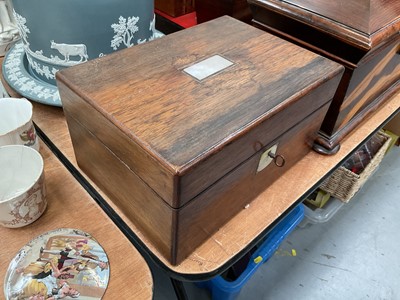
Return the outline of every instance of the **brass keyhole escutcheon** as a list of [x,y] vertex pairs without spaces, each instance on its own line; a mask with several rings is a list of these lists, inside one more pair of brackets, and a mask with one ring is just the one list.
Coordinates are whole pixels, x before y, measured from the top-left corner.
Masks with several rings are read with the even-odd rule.
[[278,144],[276,144],[264,151],[260,158],[259,163],[257,168],[257,172],[259,172],[266,168],[269,164],[273,162],[277,167],[283,167],[285,164],[285,159],[283,155],[277,154]]

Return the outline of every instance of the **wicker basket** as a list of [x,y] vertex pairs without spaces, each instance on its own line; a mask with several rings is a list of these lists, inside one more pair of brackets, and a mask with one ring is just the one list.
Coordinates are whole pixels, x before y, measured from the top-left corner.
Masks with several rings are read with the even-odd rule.
[[391,137],[383,132],[378,132],[377,135],[382,138],[384,142],[377,152],[365,168],[359,175],[346,168],[342,166],[335,170],[333,174],[325,180],[323,182],[320,187],[320,189],[325,191],[344,202],[349,202],[350,200],[360,189],[377,168],[382,160],[389,145],[391,141]]

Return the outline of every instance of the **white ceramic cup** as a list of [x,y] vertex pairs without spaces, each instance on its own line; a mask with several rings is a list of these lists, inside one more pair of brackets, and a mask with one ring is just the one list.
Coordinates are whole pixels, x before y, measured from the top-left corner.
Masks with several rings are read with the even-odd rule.
[[39,149],[39,140],[37,137],[36,132],[32,120],[33,108],[31,103],[26,98],[0,98],[0,146],[7,145],[23,145],[31,147],[38,151]]
[[45,210],[47,205],[46,194],[44,179],[44,166],[43,159],[39,152],[32,148],[21,145],[8,145],[6,146],[0,146],[0,225],[7,227],[14,228],[25,226],[35,221],[42,215]]

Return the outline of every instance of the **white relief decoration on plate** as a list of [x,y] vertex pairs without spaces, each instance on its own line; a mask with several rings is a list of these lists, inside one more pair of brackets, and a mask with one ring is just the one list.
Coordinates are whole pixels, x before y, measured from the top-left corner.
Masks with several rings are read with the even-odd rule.
[[156,30],[155,25],[155,13],[153,16],[153,19],[150,23],[149,29],[152,34],[149,39],[149,41],[151,41],[155,39],[163,36],[163,34],[162,34]]
[[[119,18],[119,24],[112,24],[111,26],[113,29],[115,34],[111,42],[111,46],[115,51],[119,48],[122,43],[128,48],[134,46],[131,41],[132,41],[135,32],[139,30],[138,26],[136,25],[139,20],[139,17],[128,17],[128,20],[121,16]],[[137,39],[136,44],[142,44],[148,41],[152,41],[165,35],[155,29],[155,15],[154,13],[152,21],[150,21],[149,29],[151,33],[151,35],[148,40],[146,39]]]
[[20,69],[21,57],[24,53],[24,47],[22,43],[17,43],[14,47],[11,52],[9,52],[7,59],[5,62],[4,68],[7,78],[12,82],[13,86],[17,87],[19,91],[23,92],[27,92],[40,98],[43,99],[49,100],[55,103],[60,101],[59,93],[57,89],[51,89],[44,86],[40,86],[34,81],[30,78],[22,73]]
[[[163,36],[164,35],[156,31],[155,26],[155,15],[154,13],[152,21],[150,21],[149,31],[151,32],[151,35],[148,40],[150,41],[154,40],[155,39]],[[137,44],[141,44],[146,42],[147,40],[148,39],[143,39],[145,40],[138,39],[137,42]]]
[[[132,42],[134,35],[139,29],[137,22],[139,21],[139,17],[128,17],[128,19],[125,18],[120,15],[118,24],[115,23],[110,26],[114,31],[115,34],[111,42],[111,47],[116,50],[123,44],[128,48],[134,45]],[[144,42],[146,41],[141,41]]]
[[49,48],[57,50],[60,54],[64,56],[64,62],[69,62],[70,56],[79,56],[80,60],[77,62],[80,63],[88,60],[87,49],[86,45],[84,44],[74,44],[56,43],[53,41],[51,41],[51,47]]
[[148,39],[144,39],[142,40],[143,39],[138,39],[137,42],[137,44],[142,44],[148,41],[146,40]]
[[39,75],[44,76],[48,79],[55,79],[55,73],[60,70],[53,67],[52,67],[51,71],[49,67],[50,66],[43,66],[43,67],[37,62],[32,60],[30,56],[28,55],[27,54],[27,58],[31,67],[36,71]]
[[154,34],[150,40],[152,40],[160,38],[164,36],[164,34],[158,31],[155,31]]
[[13,11],[13,15],[16,22],[16,24],[19,30],[20,35],[25,44],[29,44],[27,37],[28,33],[30,33],[30,31],[28,27],[26,25],[26,18],[16,13],[14,9]]
[[[26,25],[26,18],[16,13],[14,9],[13,14],[15,19],[21,35],[21,37],[24,43],[25,52],[36,59],[40,60],[47,63],[60,65],[66,67],[75,65],[88,60],[87,49],[86,44],[75,44],[55,43],[54,41],[50,41],[50,48],[58,51],[63,57],[55,56],[51,55],[50,58],[44,55],[42,50],[33,51],[29,48],[30,44],[28,40],[28,33],[30,33],[29,29]],[[70,60],[69,57],[72,56],[79,56],[79,60]],[[37,72],[37,68],[40,70],[40,66],[32,66]],[[42,75],[40,72],[39,70],[38,73]]]

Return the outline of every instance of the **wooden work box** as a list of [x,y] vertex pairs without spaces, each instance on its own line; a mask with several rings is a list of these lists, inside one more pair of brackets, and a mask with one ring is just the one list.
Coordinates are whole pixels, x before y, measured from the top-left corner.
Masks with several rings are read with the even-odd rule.
[[196,0],[196,8],[197,22],[201,23],[217,18],[221,16],[227,15],[247,23],[250,23],[252,19],[251,12],[250,8],[246,0]]
[[78,164],[125,212],[149,238],[154,245],[173,264],[179,263],[199,245],[309,151],[344,69],[338,64],[239,21],[226,16],[147,43],[137,46],[58,72],[57,81]]
[[400,0],[355,0],[343,1],[319,0],[315,1],[307,0],[248,0],[253,16],[253,21],[256,26],[303,46],[344,65],[346,69],[327,115],[321,127],[320,134],[315,146],[316,150],[329,154],[336,153],[339,149],[341,140],[363,120],[399,89],[400,85]]
[[154,4],[155,8],[156,9],[169,15],[173,17],[177,17],[193,12],[195,9],[195,1],[193,0],[155,0]]

